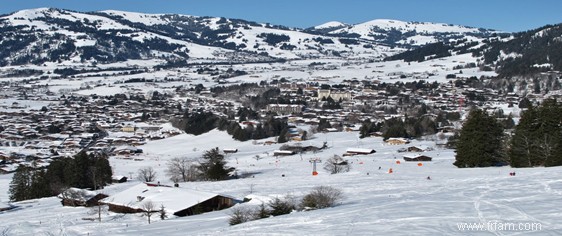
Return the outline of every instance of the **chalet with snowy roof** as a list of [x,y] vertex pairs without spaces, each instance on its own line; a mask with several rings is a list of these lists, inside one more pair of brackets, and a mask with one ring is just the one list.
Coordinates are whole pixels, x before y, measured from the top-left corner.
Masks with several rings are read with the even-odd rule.
[[390,145],[401,145],[410,143],[411,142],[407,139],[403,138],[388,138],[385,142]]
[[424,161],[431,161],[432,159],[431,157],[423,155],[417,154],[413,154],[409,155],[404,155],[403,158],[406,161],[417,161],[415,162]]
[[238,152],[238,149],[232,148],[227,148],[223,149],[223,152],[226,154],[234,153]]
[[99,204],[99,200],[108,197],[108,195],[101,193],[86,190],[77,188],[69,188],[58,195],[58,197],[62,199],[61,202],[63,206],[83,206],[88,207],[95,206]]
[[232,197],[220,194],[199,191],[178,187],[174,187],[157,184],[153,184],[141,183],[101,201],[104,204],[109,205],[109,211],[120,213],[137,213],[144,212],[143,207],[148,201],[158,207],[163,206],[167,212],[177,216],[186,216],[228,208],[239,202]]
[[296,152],[289,150],[274,150],[273,155],[276,156],[288,156],[296,154]]
[[115,183],[122,183],[127,182],[128,178],[126,176],[114,175],[112,177],[112,182]]
[[376,152],[374,149],[354,148],[349,148],[345,151],[347,152],[343,154],[343,156],[347,156],[362,155],[367,155],[372,154]]

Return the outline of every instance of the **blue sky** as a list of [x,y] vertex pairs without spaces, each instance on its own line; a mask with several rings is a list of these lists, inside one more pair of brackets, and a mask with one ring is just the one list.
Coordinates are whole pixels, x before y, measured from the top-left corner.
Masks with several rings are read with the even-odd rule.
[[94,0],[2,0],[0,7],[0,13],[4,14],[23,9],[43,7],[51,7],[67,9],[78,11],[117,10],[151,13],[175,13],[202,16],[221,16],[231,18],[237,18],[260,22],[266,22],[288,26],[304,28],[321,24],[330,21],[340,21],[346,23],[360,23],[375,19],[393,19],[407,21],[423,21],[456,24],[514,32],[527,30],[550,24],[562,23],[562,0],[470,0],[466,1],[446,0]]

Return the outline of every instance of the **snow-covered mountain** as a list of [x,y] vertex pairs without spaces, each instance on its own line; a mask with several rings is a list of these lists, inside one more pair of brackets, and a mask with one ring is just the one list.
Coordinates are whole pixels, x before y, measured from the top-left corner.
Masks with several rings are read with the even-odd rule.
[[423,45],[447,40],[464,38],[470,40],[476,40],[479,38],[487,37],[496,31],[449,24],[422,22],[406,22],[397,20],[383,19],[378,19],[355,25],[338,25],[330,23],[318,26],[314,28],[324,29],[329,28],[333,30],[324,33],[328,35],[347,35],[371,41],[393,45],[406,47]]
[[245,62],[267,62],[292,59],[340,57],[341,58],[363,58],[380,59],[426,43],[464,37],[486,37],[491,31],[459,26],[427,23],[416,23],[387,20],[377,20],[355,25],[349,25],[338,22],[331,22],[306,30],[220,17],[205,17],[171,14],[149,14],[115,11],[107,11],[83,13],[65,10],[48,8],[40,8],[20,11],[0,17],[0,29],[2,33],[0,45],[3,49],[0,53],[0,66],[31,64],[41,65],[47,63],[70,64],[86,64],[107,63],[137,59],[158,59],[173,66],[193,62],[209,61],[230,63]]

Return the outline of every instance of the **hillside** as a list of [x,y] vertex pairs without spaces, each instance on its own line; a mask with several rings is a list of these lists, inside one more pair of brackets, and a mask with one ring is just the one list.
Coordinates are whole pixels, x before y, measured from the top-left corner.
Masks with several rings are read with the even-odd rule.
[[0,17],[0,45],[3,49],[0,55],[0,66],[35,64],[40,65],[54,63],[72,65],[90,65],[120,62],[130,60],[160,60],[172,66],[179,66],[191,63],[214,61],[214,63],[225,62],[232,63],[265,62],[293,59],[328,58],[361,58],[380,59],[413,47],[454,38],[479,39],[485,38],[493,31],[443,24],[402,22],[390,20],[377,20],[355,25],[332,22],[312,29],[303,30],[274,25],[220,17],[205,17],[171,14],[149,14],[115,11],[89,12],[85,13],[49,8],[41,8],[20,11]]
[[536,29],[513,34],[501,33],[493,34],[488,39],[469,41],[471,40],[453,40],[433,43],[414,49],[397,54],[386,58],[386,60],[403,60],[407,62],[414,61],[423,61],[438,58],[442,58],[465,53],[471,53],[479,62],[478,66],[496,71],[500,77],[524,76],[536,74],[540,72],[555,71],[562,71],[562,24],[556,25],[549,25]]
[[318,26],[308,30],[313,31],[320,31],[328,35],[333,35],[348,36],[371,41],[387,45],[409,48],[413,48],[430,43],[443,42],[451,40],[465,39],[470,41],[488,37],[496,31],[491,30],[454,25],[450,24],[423,22],[406,22],[397,20],[383,19],[379,19],[354,25],[331,24]]
[[[340,235],[375,234],[408,235],[415,233],[423,235],[452,235],[501,233],[505,235],[516,235],[522,233],[555,234],[561,230],[559,223],[562,218],[552,204],[561,194],[560,168],[533,168],[517,169],[517,176],[507,175],[514,170],[508,167],[490,168],[458,169],[452,165],[454,158],[454,151],[439,148],[423,154],[434,157],[433,161],[420,166],[409,162],[395,163],[403,157],[397,150],[405,146],[384,145],[381,138],[368,138],[357,141],[357,133],[349,132],[319,134],[308,144],[319,146],[327,139],[330,148],[320,153],[314,153],[277,158],[267,154],[279,148],[280,144],[269,146],[235,141],[217,130],[197,137],[184,134],[166,140],[152,141],[141,147],[145,150],[141,161],[110,158],[116,175],[128,175],[141,167],[153,166],[159,175],[158,180],[167,181],[164,172],[166,160],[179,156],[198,157],[202,152],[220,144],[220,148],[238,148],[240,152],[228,155],[228,165],[238,168],[240,174],[249,172],[253,177],[215,182],[193,182],[182,184],[184,188],[223,193],[238,198],[250,197],[254,200],[237,206],[256,207],[263,201],[288,194],[300,198],[314,186],[324,185],[337,187],[344,191],[345,198],[340,205],[326,209],[294,213],[249,222],[234,226],[228,226],[230,209],[185,217],[172,217],[161,221],[156,215],[150,225],[142,214],[103,213],[101,222],[86,220],[93,217],[92,210],[82,207],[62,207],[59,199],[54,197],[14,203],[20,207],[0,216],[3,223],[0,229],[16,235],[62,234],[67,235],[186,235],[290,235],[301,234]],[[331,175],[320,167],[318,176],[311,176],[312,168],[308,158],[344,153],[348,147],[374,148],[377,152],[371,155],[351,157],[352,169],[349,173]],[[495,228],[485,229],[487,222],[535,224],[535,230],[521,230],[501,231]],[[112,195],[139,183],[134,181],[107,187],[104,192]],[[433,141],[415,141],[410,145],[425,145],[436,148]],[[464,223],[485,226],[479,229],[461,229]],[[0,186],[8,186],[9,175],[0,176]],[[393,168],[394,172],[389,175],[388,168]],[[254,159],[256,155],[262,156],[259,160]]]

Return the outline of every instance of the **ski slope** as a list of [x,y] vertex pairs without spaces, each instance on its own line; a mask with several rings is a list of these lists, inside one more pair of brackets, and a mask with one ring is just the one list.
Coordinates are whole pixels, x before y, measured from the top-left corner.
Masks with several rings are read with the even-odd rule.
[[[104,213],[101,222],[87,220],[83,218],[95,218],[91,210],[81,207],[63,207],[57,198],[47,198],[14,203],[20,208],[0,213],[1,229],[7,231],[9,235],[414,235],[462,235],[466,234],[485,235],[513,235],[533,233],[539,235],[556,235],[562,232],[562,216],[555,204],[562,199],[561,167],[514,169],[508,167],[460,169],[453,166],[454,151],[437,147],[434,140],[415,140],[407,145],[390,146],[384,144],[381,138],[358,139],[358,132],[325,133],[315,134],[314,138],[301,144],[320,146],[326,141],[330,148],[321,152],[275,158],[272,154],[280,145],[263,145],[258,142],[241,142],[233,140],[221,131],[214,130],[199,136],[185,134],[162,140],[148,142],[142,147],[145,153],[137,158],[144,161],[125,160],[112,157],[110,161],[116,175],[133,176],[140,167],[151,166],[157,171],[159,181],[168,182],[164,172],[166,161],[174,157],[200,157],[204,151],[214,147],[239,149],[237,153],[227,155],[228,165],[237,168],[239,176],[245,174],[250,177],[217,182],[201,182],[181,183],[182,187],[203,191],[227,194],[240,199],[247,197],[255,200],[234,207],[247,205],[258,206],[261,200],[289,194],[297,198],[305,195],[313,187],[323,185],[336,187],[343,190],[345,197],[339,205],[328,209],[300,212],[229,226],[229,209],[187,217],[162,220],[154,215],[151,225],[141,214],[127,214]],[[350,147],[375,149],[377,153],[364,156],[346,157],[352,164],[352,170],[347,173],[331,175],[319,167],[319,176],[312,176],[309,158],[318,157],[325,160],[335,154],[341,155]],[[488,222],[541,224],[540,231],[459,231],[459,224]],[[424,145],[435,149],[422,154],[433,157],[433,162],[425,162],[422,166],[401,160],[404,153],[397,153],[398,149],[413,145]],[[137,180],[109,186],[102,192],[112,195],[139,183]],[[1,175],[0,180],[2,202],[7,202],[7,191],[11,175]],[[508,175],[515,170],[516,176]],[[394,173],[387,173],[391,167]]]

